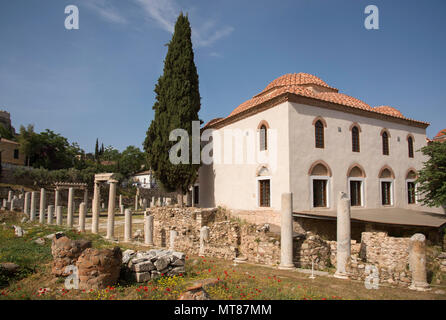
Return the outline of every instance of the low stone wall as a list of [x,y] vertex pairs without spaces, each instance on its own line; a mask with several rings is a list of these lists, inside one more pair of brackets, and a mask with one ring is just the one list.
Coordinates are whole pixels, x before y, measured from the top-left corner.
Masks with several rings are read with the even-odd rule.
[[[359,243],[352,239],[351,252],[351,260],[348,266],[348,270],[352,279],[364,281],[368,277],[373,276],[373,270],[376,266],[379,276],[380,282],[385,282],[391,284],[396,284],[402,286],[409,286],[411,282],[411,274],[408,266],[410,238],[403,238],[389,237],[386,232],[363,232],[361,238],[361,242]],[[331,263],[336,266],[336,241],[329,241],[331,254]]]
[[152,250],[144,252],[136,252],[132,250],[126,250],[122,257],[122,263],[125,272],[137,282],[145,282],[165,275],[168,276],[180,276],[186,272],[185,265],[185,254],[181,252],[170,251],[161,249],[162,250]]

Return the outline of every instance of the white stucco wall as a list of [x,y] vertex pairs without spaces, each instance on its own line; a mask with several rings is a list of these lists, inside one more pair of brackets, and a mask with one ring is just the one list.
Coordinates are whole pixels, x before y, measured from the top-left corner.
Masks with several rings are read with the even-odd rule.
[[[347,172],[352,164],[357,163],[361,165],[366,175],[363,182],[363,208],[383,208],[381,201],[379,171],[386,165],[392,169],[395,175],[393,183],[393,207],[445,213],[442,208],[429,208],[416,204],[407,204],[406,175],[409,168],[421,169],[425,160],[419,149],[426,145],[426,134],[425,129],[318,107],[286,102],[277,106],[236,122],[217,130],[221,133],[225,129],[257,129],[262,120],[267,121],[271,130],[277,130],[277,170],[271,173],[271,210],[280,210],[281,194],[285,192],[293,192],[293,208],[295,212],[312,210],[311,183],[308,171],[314,162],[321,160],[328,164],[332,173],[329,184],[329,210],[336,210],[336,200],[340,191],[349,192]],[[258,206],[258,182],[255,176],[260,164],[215,164],[202,166],[199,171],[200,207],[224,206],[238,210],[267,210]],[[315,148],[313,120],[320,115],[327,123],[324,133],[325,139],[325,149]],[[355,122],[360,125],[360,153],[352,152],[350,125]],[[385,127],[390,134],[389,143],[390,155],[382,155],[382,144],[381,131]],[[410,133],[414,138],[414,158],[409,158],[407,138]],[[256,151],[260,148],[256,137]],[[270,149],[272,140],[268,144]]]
[[[270,128],[276,131],[277,135],[277,146],[279,147],[276,171],[273,165],[269,164],[271,196],[271,208],[260,208],[258,205],[258,182],[256,178],[256,173],[263,162],[252,164],[223,164],[225,163],[201,166],[199,173],[200,195],[200,207],[225,206],[232,209],[249,210],[280,210],[281,196],[282,192],[289,192],[290,185],[289,164],[289,154],[288,147],[289,143],[288,112],[289,107],[286,102],[273,108],[269,109],[237,122],[218,130],[218,134],[223,135],[223,130],[234,129],[250,129],[256,132],[259,125],[262,120],[266,120]],[[268,148],[265,155],[267,158],[272,150],[273,135],[270,131],[268,134]],[[255,150],[259,150],[259,143],[257,135],[255,138],[256,145]],[[224,146],[225,140],[223,136],[221,146]],[[235,148],[233,145],[233,158],[235,158]],[[222,151],[222,160],[224,160],[224,151]],[[214,132],[214,142],[216,132]]]
[[[395,175],[393,186],[393,207],[413,209],[437,212],[444,212],[439,208],[429,208],[416,204],[408,204],[407,200],[406,179],[406,174],[409,168],[422,169],[425,159],[421,152],[415,152],[426,145],[426,134],[425,129],[323,108],[298,104],[290,103],[289,115],[290,127],[290,169],[291,189],[294,195],[294,211],[301,211],[312,210],[311,189],[311,184],[308,172],[312,164],[319,160],[325,161],[329,166],[332,172],[330,180],[329,199],[329,210],[336,210],[337,198],[340,191],[349,192],[347,173],[350,166],[355,163],[360,164],[364,169],[366,176],[363,183],[364,193],[363,208],[383,208],[381,201],[379,171],[386,165],[392,169]],[[313,120],[320,115],[328,124],[324,131],[325,145],[324,149],[315,148],[315,142]],[[360,126],[360,152],[353,152],[350,127],[356,121]],[[381,131],[385,127],[390,134],[389,143],[389,155],[382,155],[382,142]],[[409,159],[407,137],[410,133],[414,138],[414,157]]]

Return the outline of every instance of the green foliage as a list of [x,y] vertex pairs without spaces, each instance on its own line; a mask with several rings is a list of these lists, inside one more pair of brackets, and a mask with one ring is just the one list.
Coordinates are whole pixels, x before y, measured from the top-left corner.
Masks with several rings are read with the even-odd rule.
[[[192,46],[190,24],[187,16],[180,14],[177,20],[174,33],[168,47],[168,51],[164,63],[164,71],[155,88],[156,101],[153,107],[155,114],[154,119],[147,131],[144,148],[147,153],[150,166],[154,171],[156,178],[167,191],[171,192],[176,191],[184,193],[195,180],[199,166],[192,164],[182,164],[174,165],[169,160],[169,151],[176,142],[169,141],[169,135],[172,130],[181,128],[187,131],[190,138],[192,131],[192,121],[199,121],[198,113],[200,109],[200,100],[198,76],[194,60],[194,54]],[[192,145],[189,142],[189,160]]]
[[430,207],[446,205],[446,143],[434,142],[433,143],[422,148],[421,151],[424,155],[429,157],[427,161],[424,163],[424,167],[419,171],[419,175],[416,181],[418,185],[417,192],[422,196],[420,200],[422,203]]
[[11,129],[5,128],[6,127],[2,124],[0,124],[0,138],[3,138],[11,140],[15,140],[15,137],[14,137],[12,132]]

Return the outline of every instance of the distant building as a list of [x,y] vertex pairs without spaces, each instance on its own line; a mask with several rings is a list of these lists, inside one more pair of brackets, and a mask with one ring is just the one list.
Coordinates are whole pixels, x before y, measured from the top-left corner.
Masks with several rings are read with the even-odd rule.
[[11,119],[10,117],[10,113],[6,111],[2,110],[0,110],[0,125],[1,125],[5,128],[10,131],[12,136],[15,136],[16,134],[14,127],[12,127]]
[[137,173],[130,178],[133,182],[133,186],[137,186],[141,188],[150,189],[155,188],[156,186],[156,182],[154,176],[154,174],[152,170],[148,170]]
[[4,163],[23,166],[25,165],[26,158],[24,154],[20,151],[20,144],[14,141],[3,138],[0,138],[0,144],[1,160],[2,164]]
[[444,130],[440,130],[437,134],[431,141],[434,142],[446,142],[446,129],[442,129]]

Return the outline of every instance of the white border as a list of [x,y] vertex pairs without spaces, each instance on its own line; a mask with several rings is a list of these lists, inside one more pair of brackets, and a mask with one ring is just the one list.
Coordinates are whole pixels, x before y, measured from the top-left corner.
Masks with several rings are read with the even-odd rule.
[[[256,195],[256,199],[257,207],[262,209],[269,208],[273,208],[272,201],[272,180],[271,176],[257,176],[256,179],[256,191],[257,189]],[[270,180],[270,185],[269,196],[270,204],[268,207],[264,206],[260,206],[260,186],[259,181],[261,180]]]
[[[317,176],[314,175],[310,176],[310,205],[311,209],[328,208],[330,208],[330,199],[331,177],[327,176]],[[326,190],[326,195],[327,199],[326,200],[327,206],[325,207],[314,207],[313,182],[313,180],[325,180],[327,181]]]
[[365,207],[365,198],[364,189],[365,179],[360,177],[348,177],[347,182],[347,184],[348,194],[351,201],[351,193],[350,182],[353,181],[357,181],[361,182],[361,191],[360,189],[361,195],[361,202],[359,206],[352,206],[356,208],[361,207]]
[[[390,178],[380,178],[379,181],[379,193],[380,205],[384,207],[394,206],[394,179]],[[389,182],[391,183],[390,192],[390,205],[386,205],[382,204],[382,182]]]

